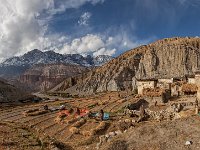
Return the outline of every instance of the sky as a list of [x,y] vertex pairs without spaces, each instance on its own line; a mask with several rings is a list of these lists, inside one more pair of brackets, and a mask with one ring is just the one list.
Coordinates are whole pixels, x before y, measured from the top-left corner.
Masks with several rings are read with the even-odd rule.
[[128,50],[136,47],[140,45],[144,45],[163,38],[192,36],[195,37],[200,35],[200,0],[0,0],[0,61],[10,57],[21,55],[33,49],[38,49],[43,51],[52,50],[59,53],[66,54],[72,54],[76,53],[84,55],[88,55],[89,54],[94,56],[103,55],[110,55],[115,57]]

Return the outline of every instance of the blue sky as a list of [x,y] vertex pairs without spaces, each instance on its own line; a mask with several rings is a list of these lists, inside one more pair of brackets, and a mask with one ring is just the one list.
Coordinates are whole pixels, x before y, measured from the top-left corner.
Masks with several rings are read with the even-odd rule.
[[[105,54],[116,56],[124,52],[125,51],[143,44],[147,44],[158,39],[180,36],[199,36],[200,32],[200,0],[37,0],[33,1],[21,0],[17,0],[13,4],[13,0],[0,0],[0,21],[1,23],[0,28],[2,32],[0,35],[0,59],[22,54],[30,50],[35,48],[43,50],[53,50],[60,53],[79,53],[85,55],[90,54],[95,56]],[[4,53],[9,51],[11,53]]]

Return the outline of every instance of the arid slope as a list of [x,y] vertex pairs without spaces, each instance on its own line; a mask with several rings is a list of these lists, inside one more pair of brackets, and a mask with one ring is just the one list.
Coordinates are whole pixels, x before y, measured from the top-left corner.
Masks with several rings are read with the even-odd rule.
[[[200,68],[200,38],[172,38],[160,40],[148,45],[141,46],[137,48],[128,51],[116,58],[110,61],[103,66],[89,72],[88,73],[77,78],[69,78],[59,85],[51,91],[63,91],[68,92],[90,94],[95,92],[108,91],[115,91],[127,89],[134,90],[136,87],[135,83],[136,79],[161,78],[182,77],[186,75],[193,75],[195,71]],[[73,79],[74,84],[70,84]]]

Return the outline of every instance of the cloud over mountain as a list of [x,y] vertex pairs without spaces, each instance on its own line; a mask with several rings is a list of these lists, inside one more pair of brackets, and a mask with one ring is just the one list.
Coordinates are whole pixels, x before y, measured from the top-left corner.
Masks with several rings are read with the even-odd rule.
[[52,50],[63,53],[74,53],[98,55],[104,54],[117,56],[126,50],[130,49],[142,44],[146,44],[160,38],[179,36],[199,36],[199,31],[200,21],[198,18],[200,2],[199,0],[168,0],[164,1],[156,0],[90,0],[0,0],[0,60],[13,56],[22,54],[33,49],[40,49],[44,51],[48,50]]
[[[63,12],[67,9],[72,8],[77,8],[87,3],[91,3],[93,5],[104,2],[104,0],[45,0],[35,0],[31,1],[23,0],[0,0],[0,31],[1,29],[0,38],[0,59],[6,58],[15,55],[21,54],[25,52],[34,48],[47,49],[58,49],[68,40],[68,36],[55,33],[49,34],[48,26],[48,22],[55,14]],[[82,24],[88,23],[83,20]]]
[[88,54],[93,54],[94,56],[103,55],[113,55],[115,53],[116,49],[109,49],[108,47],[110,40],[104,41],[100,36],[96,35],[89,34],[83,37],[74,39],[70,44],[65,44],[63,48],[60,52],[63,53],[77,53],[85,55]]

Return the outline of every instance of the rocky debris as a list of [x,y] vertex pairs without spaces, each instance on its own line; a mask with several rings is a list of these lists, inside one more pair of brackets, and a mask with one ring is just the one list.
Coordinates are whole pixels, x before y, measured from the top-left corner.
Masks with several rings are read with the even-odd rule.
[[108,148],[108,150],[128,150],[128,146],[126,141],[122,140],[115,140],[117,141],[113,141]]
[[170,110],[169,111],[167,110],[153,111],[149,110],[151,109],[147,109],[145,110],[147,114],[148,114],[151,119],[159,121],[166,120],[171,120],[175,118],[180,118],[176,115],[178,115],[178,113]]
[[[150,108],[145,109],[145,112],[151,119],[159,121],[164,120],[169,120],[178,119],[185,116],[185,115],[187,116],[191,114],[195,114],[195,111],[192,109],[187,110],[189,111],[181,111],[183,110],[185,105],[183,105],[180,103],[175,103],[171,104],[168,108],[167,106],[167,109],[157,110],[159,111],[153,111],[149,109]],[[191,103],[192,105],[193,107],[193,103]]]
[[[165,150],[178,149],[185,150],[189,148],[190,149],[199,149],[199,126],[198,128],[199,122],[199,116],[194,116],[192,117],[186,118],[182,118],[177,120],[169,121],[164,121],[160,123],[154,122],[146,122],[146,123],[139,126],[137,126],[133,129],[128,130],[128,132],[124,133],[120,136],[115,138],[109,143],[102,144],[100,148],[101,150],[108,149],[108,147],[111,147],[112,143],[116,141],[126,141],[127,150],[128,149],[133,150],[131,149],[138,150],[151,150],[160,149]],[[189,145],[185,145],[186,141],[191,141],[186,143],[191,144]]]
[[186,141],[185,144],[187,146],[191,145],[193,143],[190,141]]
[[107,134],[99,136],[99,141],[100,139],[99,143],[96,144],[96,149],[98,149],[102,146],[101,145],[107,142],[111,142],[112,139],[116,136],[118,136],[122,134],[122,133],[119,129],[118,131],[110,132]]

